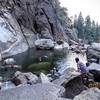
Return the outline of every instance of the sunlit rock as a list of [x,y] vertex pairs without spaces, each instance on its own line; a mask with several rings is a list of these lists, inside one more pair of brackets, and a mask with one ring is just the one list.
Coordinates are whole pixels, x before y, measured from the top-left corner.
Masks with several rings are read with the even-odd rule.
[[38,39],[40,40],[36,40],[35,43],[36,48],[44,50],[47,49],[47,50],[55,48],[54,47],[54,42],[50,39]]

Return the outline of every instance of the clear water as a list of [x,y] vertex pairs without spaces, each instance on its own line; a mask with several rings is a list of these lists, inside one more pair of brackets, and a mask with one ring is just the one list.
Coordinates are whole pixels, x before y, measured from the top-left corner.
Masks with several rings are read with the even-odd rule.
[[[52,66],[51,65],[51,70],[54,66],[54,62],[55,64],[59,59],[63,59],[67,54],[68,50],[66,49],[60,51],[58,50],[50,51],[52,50],[48,51],[50,50],[46,51],[48,50],[44,51],[46,50],[38,50],[31,48],[33,49],[30,49],[26,52],[13,56],[13,57],[15,60],[17,65],[22,65],[20,66],[25,67],[26,65],[26,67],[32,64],[37,63],[37,65],[40,61],[40,57],[41,58],[41,62],[50,62]],[[6,81],[13,77],[14,73],[19,69],[15,69],[9,68],[6,72],[5,69],[1,68],[0,68],[0,76],[2,76],[4,81]],[[21,71],[23,71],[22,69]]]
[[[31,64],[38,63],[40,59],[40,57],[42,58],[42,62],[45,62],[46,61],[51,63],[52,64],[51,69],[54,67],[58,67],[60,75],[61,74],[68,68],[72,68],[71,67],[76,69],[77,68],[76,65],[75,58],[78,57],[79,57],[80,61],[82,61],[85,65],[86,61],[87,63],[86,54],[82,55],[83,54],[77,54],[72,52],[71,50],[69,53],[67,49],[60,51],[55,50],[57,51],[42,51],[40,50],[38,51],[34,49],[31,49],[26,52],[19,54],[15,56],[14,57],[15,61],[16,59],[16,64],[24,66],[27,66]],[[8,69],[6,72],[4,69],[0,69],[0,76],[2,76],[4,80],[4,81],[9,80],[18,69]]]

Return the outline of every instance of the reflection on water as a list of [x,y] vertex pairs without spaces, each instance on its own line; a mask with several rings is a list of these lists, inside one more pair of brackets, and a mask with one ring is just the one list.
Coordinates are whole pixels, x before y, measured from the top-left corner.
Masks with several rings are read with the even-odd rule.
[[71,50],[66,56],[64,59],[60,60],[57,62],[57,66],[59,67],[59,73],[61,73],[62,75],[63,71],[64,71],[68,68],[73,68],[77,69],[77,64],[76,66],[75,58],[78,57],[82,63],[83,62],[85,65],[87,61],[86,54],[82,55],[83,54],[79,54],[73,53]]

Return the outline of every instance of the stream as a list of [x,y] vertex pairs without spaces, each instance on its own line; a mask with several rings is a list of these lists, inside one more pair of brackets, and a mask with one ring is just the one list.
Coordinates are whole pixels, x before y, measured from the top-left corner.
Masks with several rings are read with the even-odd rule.
[[[22,67],[26,67],[31,65],[35,63],[36,64],[38,64],[44,62],[48,62],[50,63],[50,67],[48,71],[49,74],[49,71],[53,69],[55,67],[56,67],[60,70],[57,71],[61,74],[63,74],[63,73],[67,68],[71,68],[71,67],[76,69],[76,65],[75,58],[78,57],[79,57],[80,61],[81,61],[85,64],[87,60],[86,58],[86,54],[82,55],[83,54],[77,54],[72,51],[68,51],[68,49],[59,50],[49,51],[45,51],[33,49],[31,49],[26,52],[13,56],[13,57],[15,60],[17,65],[21,65]],[[6,72],[4,69],[0,68],[0,76],[3,77],[3,81],[6,81],[10,79],[18,69],[13,69],[9,68]],[[34,72],[31,70],[20,70],[20,71],[24,72],[22,71],[27,72],[31,71]]]
[[87,60],[86,54],[82,55],[83,54],[78,54],[72,51],[68,51],[70,52],[66,55],[67,56],[62,59],[57,61],[56,64],[59,68],[59,73],[62,74],[63,74],[64,71],[68,68],[73,68],[77,69],[77,65],[75,61],[75,58],[78,57],[82,63],[86,64]]

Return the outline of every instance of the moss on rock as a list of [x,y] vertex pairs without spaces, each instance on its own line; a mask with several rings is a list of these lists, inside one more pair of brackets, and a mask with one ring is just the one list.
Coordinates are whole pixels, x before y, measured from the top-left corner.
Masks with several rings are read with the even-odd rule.
[[51,64],[50,62],[41,62],[39,63],[35,63],[28,66],[27,65],[27,69],[26,67],[25,70],[30,71],[33,73],[38,74],[42,72],[46,74],[47,74],[50,68]]

